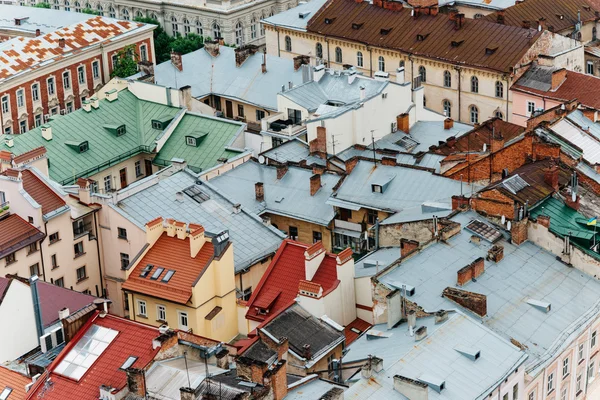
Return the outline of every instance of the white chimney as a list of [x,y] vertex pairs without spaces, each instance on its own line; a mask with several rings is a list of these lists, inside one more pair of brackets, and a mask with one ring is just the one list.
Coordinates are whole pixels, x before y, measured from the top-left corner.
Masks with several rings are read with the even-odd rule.
[[396,82],[400,84],[406,83],[405,82],[405,68],[403,67],[401,67],[397,69],[396,78]]
[[321,64],[314,67],[314,80],[315,82],[319,82],[322,77],[324,76],[325,72],[325,66],[322,64]]
[[326,254],[326,251],[321,241],[319,241],[307,248],[304,254],[305,256],[305,280],[311,281],[316,273],[324,258]]
[[110,102],[112,102],[118,99],[118,91],[115,89],[113,89],[106,92],[105,91],[106,100]]
[[360,100],[363,101],[365,100],[366,96],[366,90],[364,86],[360,86]]
[[91,112],[92,106],[90,101],[86,100],[82,102],[82,106],[83,110],[87,112]]
[[175,222],[175,226],[177,237],[182,240],[186,238],[187,236],[187,231],[186,224],[182,222]]
[[10,148],[12,148],[14,145],[14,139],[12,138],[7,138],[5,141],[6,146]]
[[97,109],[99,108],[99,99],[96,97],[92,97],[90,100],[91,106],[92,108]]
[[352,84],[356,78],[357,73],[355,72],[357,71],[350,71],[348,74],[348,84]]
[[58,311],[59,320],[67,319],[66,318],[70,316],[70,311],[68,308],[64,308]]
[[395,375],[393,378],[394,382],[394,390],[409,399],[414,400],[428,400],[428,385],[420,381],[399,375]]
[[41,128],[42,137],[47,141],[53,140],[51,139],[53,138],[52,131],[52,127],[48,125],[43,125]]
[[407,317],[408,323],[409,333],[411,337],[414,336],[414,329],[416,325],[416,313],[414,310],[410,310],[408,313]]

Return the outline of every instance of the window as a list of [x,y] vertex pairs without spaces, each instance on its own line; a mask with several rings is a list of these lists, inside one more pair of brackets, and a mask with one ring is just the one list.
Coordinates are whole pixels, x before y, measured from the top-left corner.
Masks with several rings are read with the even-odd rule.
[[237,107],[238,116],[242,118],[244,117],[244,108],[243,104],[238,104]]
[[265,118],[265,112],[262,110],[256,110],[256,120],[259,121]]
[[24,96],[24,89],[20,89],[16,91],[17,102],[17,106],[20,107],[24,107],[25,103]]
[[42,114],[36,114],[34,117],[34,125],[35,127],[39,127],[42,123]]
[[378,59],[378,71],[382,71],[385,72],[385,60],[383,56],[379,56]]
[[64,287],[64,278],[59,278],[54,281],[54,284],[59,287]]
[[79,66],[77,69],[78,76],[78,80],[79,84],[84,84],[85,82],[85,70],[84,66]]
[[32,100],[34,101],[38,101],[39,99],[39,84],[36,83],[31,86],[32,94]]
[[55,93],[55,82],[53,77],[52,77],[48,79],[47,84],[48,95],[54,95]]
[[84,254],[83,242],[81,241],[75,244],[74,243],[74,248],[75,258]]
[[451,87],[451,74],[449,71],[445,71],[444,74],[444,87]]
[[103,16],[104,16],[103,8],[101,4],[98,4],[97,7],[97,11],[98,15]]
[[109,175],[104,177],[104,187],[105,193],[107,193],[111,191],[112,187],[111,182],[112,182],[111,177],[111,175]]
[[5,114],[9,112],[9,98],[6,94],[5,96],[3,96],[1,101],[2,105],[2,113]]
[[479,89],[479,82],[477,77],[476,76],[472,76],[471,79],[471,92],[476,93],[478,93]]
[[83,153],[87,151],[89,149],[87,140],[85,141],[80,144],[79,145],[79,153]]
[[183,21],[184,29],[184,35],[187,36],[191,33],[191,25],[188,19],[186,18],[185,17]]
[[38,249],[37,242],[33,242],[35,243],[31,243],[28,247],[28,255],[34,253],[38,251]]
[[141,164],[141,161],[136,161],[134,165],[135,165],[135,171],[136,177],[139,177],[143,175]]
[[515,384],[513,387],[513,397],[512,395],[513,400],[517,400],[518,398],[518,384]]
[[567,376],[569,373],[569,359],[568,357],[564,359],[562,365],[563,365],[562,370],[563,378]]
[[289,36],[285,36],[285,49],[286,51],[291,52],[292,50],[292,45],[291,38]]
[[530,101],[528,101],[527,104],[527,108],[528,116],[532,116],[534,114],[535,108],[535,103]]
[[594,370],[595,366],[595,362],[592,361],[588,367],[588,382],[591,383],[595,378]]
[[244,289],[242,293],[241,294],[240,299],[244,301],[248,301],[250,298],[252,294],[252,287],[247,287],[249,288]]
[[16,262],[16,253],[11,253],[5,257],[6,263],[6,265],[12,264],[12,263]]
[[341,63],[342,61],[342,50],[340,47],[336,47],[335,50],[335,62],[337,63]]
[[127,230],[124,228],[118,227],[118,238],[121,239],[127,239]]
[[10,126],[8,126],[4,128],[4,134],[10,135],[12,132],[12,127]]
[[65,0],[64,5],[64,10],[66,11],[70,11],[70,5],[69,1]]
[[552,373],[548,375],[547,382],[547,392],[549,393],[554,390],[554,374]]
[[313,231],[313,243],[315,243],[319,241],[322,241],[322,233],[317,231]]
[[40,276],[40,274],[39,263],[35,263],[34,265],[30,266],[30,276]]
[[449,100],[444,100],[443,103],[443,111],[444,115],[448,118],[451,118],[451,104]]
[[203,29],[202,24],[199,20],[197,21],[196,22],[196,32],[199,36],[203,36]]
[[57,257],[57,256],[58,255],[55,254],[51,255],[51,268],[54,269],[58,268]]
[[363,67],[364,63],[363,62],[363,55],[361,51],[357,52],[357,66],[359,67]]
[[327,357],[327,364],[328,374],[328,378],[331,379],[334,377],[336,371],[335,370],[335,364],[334,362],[335,358],[335,354],[331,354],[331,355]]
[[561,393],[561,395],[560,400],[567,400],[568,391],[568,387],[563,387]]
[[591,335],[591,339],[590,344],[591,348],[595,347],[596,343],[597,335],[597,331],[593,331]]
[[221,29],[219,25],[215,22],[212,26],[213,35],[213,39],[217,40],[215,39],[221,38]]
[[131,19],[130,18],[129,11],[127,9],[123,9],[122,12],[122,19],[127,20],[127,21]]
[[141,300],[138,300],[138,315],[140,316],[147,317],[147,313],[146,302]]
[[497,110],[497,111],[494,112],[494,117],[499,119],[503,119],[503,114],[502,112]]
[[[260,26],[260,33],[261,37],[265,35],[265,25],[261,23]],[[263,18],[265,18],[265,16],[263,13]]]
[[426,82],[427,80],[426,76],[427,78],[426,68],[424,66],[420,66],[419,69],[419,75],[421,76],[421,80],[422,82]]
[[495,85],[495,96],[498,98],[503,98],[504,88],[503,83],[499,81],[497,81]]
[[576,382],[576,395],[580,393],[582,389],[582,376],[580,373],[577,377]]
[[505,394],[504,394],[502,399],[505,400],[509,400],[509,394],[507,393]]
[[92,64],[92,74],[94,79],[98,79],[99,77],[99,63],[98,61],[94,61]]
[[186,138],[186,144],[189,146],[195,147],[197,146],[197,142],[196,138],[188,136]]
[[129,264],[129,254],[125,253],[121,253],[121,269],[127,269],[127,267]]
[[378,218],[378,212],[375,210],[371,210],[370,208],[367,212],[367,220],[368,224],[373,225],[375,224]]
[[402,59],[399,63],[399,68],[404,68],[405,66],[405,61],[403,60]]
[[470,115],[470,122],[473,124],[475,124],[479,122],[479,112],[477,107],[473,105],[469,107]]
[[138,10],[136,13],[136,18],[143,18],[144,16],[144,14],[142,13],[143,12]]
[[66,111],[67,113],[71,113],[72,112],[74,108],[73,107],[73,102],[69,102],[67,103],[66,104]]
[[298,240],[298,228],[296,227],[290,226],[289,228],[289,232],[288,237],[293,240]]
[[67,71],[62,74],[63,84],[64,89],[66,90],[71,88],[70,77],[70,72]]
[[60,9],[59,2],[58,0],[54,0],[54,2],[53,9],[58,10]]
[[81,4],[79,2],[75,2],[75,12],[81,12]]
[[586,72],[589,74],[593,75],[594,73],[594,66],[593,61],[587,61],[586,68]]
[[316,46],[316,57],[322,59],[323,57],[323,47],[321,43],[317,43]]
[[19,130],[21,134],[25,133],[28,129],[27,128],[27,120],[21,120],[19,123]]
[[111,57],[111,62],[113,70],[114,69],[117,67],[118,63],[118,56],[117,54],[113,54]]
[[32,216],[28,216],[28,222],[31,224],[35,223],[34,222],[34,220]]
[[77,282],[87,279],[87,275],[86,268],[84,265],[76,270],[77,280]]
[[256,26],[256,19],[254,18],[252,18],[250,27],[251,39],[256,39],[257,35]]
[[584,358],[584,345],[585,344],[581,343],[578,348],[578,362],[582,362]]
[[162,305],[157,305],[157,320],[160,321],[166,321],[166,307]]
[[186,330],[188,330],[188,314],[185,312],[178,311],[179,329]]
[[244,42],[243,33],[243,27],[241,23],[242,22],[238,22],[235,27],[235,41],[237,46],[242,46]]

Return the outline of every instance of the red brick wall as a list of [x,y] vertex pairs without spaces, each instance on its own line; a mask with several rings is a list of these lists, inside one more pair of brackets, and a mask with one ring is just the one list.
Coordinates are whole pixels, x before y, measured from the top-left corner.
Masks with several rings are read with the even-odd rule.
[[508,219],[512,219],[514,212],[514,201],[496,190],[489,190],[479,194],[478,196],[471,199],[471,208],[486,215],[497,216],[499,217],[503,215]]

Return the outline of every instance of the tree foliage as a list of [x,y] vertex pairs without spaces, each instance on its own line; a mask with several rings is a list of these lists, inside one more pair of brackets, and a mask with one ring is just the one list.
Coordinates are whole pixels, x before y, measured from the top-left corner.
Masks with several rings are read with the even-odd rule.
[[43,3],[38,3],[33,7],[40,8],[50,9],[51,7],[49,3],[41,2]]
[[139,59],[139,55],[135,51],[135,45],[129,45],[117,52],[117,64],[111,75],[113,77],[126,78],[133,75],[137,73],[138,71],[137,67]]
[[87,14],[96,15],[100,15],[100,12],[92,9],[90,8],[85,8],[80,12]]
[[184,54],[197,50],[203,47],[204,40],[201,36],[191,33],[186,36],[182,36],[172,37],[168,35],[157,20],[143,17],[145,18],[135,18],[135,21],[150,24],[157,25],[157,27],[154,31],[154,47],[157,63],[161,63],[170,60],[170,56],[171,50]]

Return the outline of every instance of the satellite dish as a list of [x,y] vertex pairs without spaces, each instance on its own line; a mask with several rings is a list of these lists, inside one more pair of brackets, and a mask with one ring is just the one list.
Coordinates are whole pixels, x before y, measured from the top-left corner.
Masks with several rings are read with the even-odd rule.
[[260,155],[258,159],[258,160],[260,164],[264,164],[265,162],[265,157],[261,155]]
[[501,222],[504,226],[506,219],[504,215],[502,215],[501,218]]

